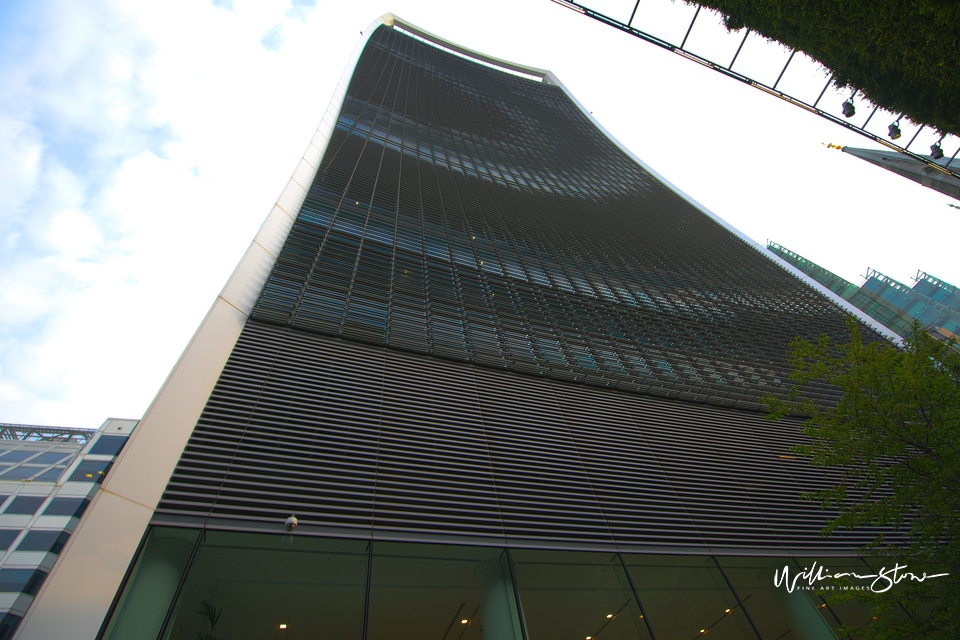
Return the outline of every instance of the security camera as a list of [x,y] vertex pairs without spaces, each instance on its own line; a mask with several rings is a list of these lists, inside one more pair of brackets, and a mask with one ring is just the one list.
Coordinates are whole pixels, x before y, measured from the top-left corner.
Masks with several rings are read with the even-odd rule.
[[292,515],[286,519],[284,525],[287,532],[292,532],[298,525],[298,519]]

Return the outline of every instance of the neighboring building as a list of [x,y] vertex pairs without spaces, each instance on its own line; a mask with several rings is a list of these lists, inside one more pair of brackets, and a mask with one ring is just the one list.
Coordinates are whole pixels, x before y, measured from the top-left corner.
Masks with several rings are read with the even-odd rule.
[[[854,156],[932,189],[956,199],[960,199],[960,179],[891,150],[876,150],[848,147],[838,147],[830,145]],[[960,160],[949,158],[944,158],[936,164],[956,170],[960,165]]]
[[136,420],[109,419],[98,429],[76,429],[0,423],[0,578],[0,639],[12,636],[115,459],[136,425]]
[[[769,424],[760,410],[763,395],[789,393],[787,343],[796,336],[844,338],[850,305],[708,213],[629,153],[597,124],[551,73],[507,63],[456,46],[387,16],[368,30],[293,177],[91,504],[22,624],[18,638],[414,638],[510,640],[529,638],[686,638],[708,632],[722,638],[825,638],[840,621],[857,622],[855,609],[773,586],[774,568],[799,570],[813,558],[837,566],[861,566],[855,551],[877,533],[859,530],[824,539],[819,533],[831,515],[799,496],[830,481],[790,451],[799,438],[796,420]],[[836,399],[837,389],[816,384],[801,390],[806,397]]]
[[858,287],[833,273],[774,242],[768,241],[767,247],[779,257],[787,261],[831,290],[896,334],[906,336],[910,334],[916,322],[940,340],[960,337],[960,291],[957,287],[919,270],[912,288],[873,269],[868,269],[863,283]]

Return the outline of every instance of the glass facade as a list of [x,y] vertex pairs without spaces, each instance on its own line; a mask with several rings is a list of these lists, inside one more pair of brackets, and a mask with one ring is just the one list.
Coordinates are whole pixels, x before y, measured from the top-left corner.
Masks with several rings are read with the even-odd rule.
[[774,572],[785,565],[800,567],[793,559],[635,554],[406,543],[206,530],[152,529],[104,636],[108,640],[223,638],[265,638],[288,639],[329,637],[365,640],[436,638],[442,640],[642,640],[707,637],[729,639],[828,640],[839,623],[860,624],[863,613],[849,603],[833,606],[814,592],[774,587]]
[[[798,495],[824,485],[824,475],[790,453],[799,440],[796,421],[766,422],[760,410],[762,394],[785,395],[791,386],[786,350],[794,337],[847,336],[844,314],[833,303],[706,214],[621,150],[558,85],[484,66],[384,24],[371,34],[349,82],[327,147],[297,217],[158,505],[155,522],[231,527],[270,532],[292,514],[314,532],[401,532],[423,542],[443,538],[521,542],[555,548],[603,543],[627,551],[653,546],[699,552],[709,549],[785,554],[853,549],[870,536],[824,539],[819,535],[830,515]],[[838,389],[816,382],[801,393],[829,403]]]
[[[474,63],[397,29],[383,25],[372,34],[358,61],[325,154],[288,237],[171,477],[104,631],[105,638],[312,638],[488,640],[723,638],[832,639],[829,604],[798,591],[791,599],[774,592],[772,564],[751,557],[762,554],[797,568],[794,558],[822,550],[847,555],[874,533],[824,540],[819,533],[830,516],[798,496],[829,481],[789,451],[798,439],[796,419],[770,425],[759,410],[761,396],[789,392],[787,345],[794,337],[846,336],[845,315],[832,303],[688,201],[620,149],[559,86]],[[801,393],[830,402],[838,390],[814,383]],[[291,515],[301,523],[292,534],[278,534]]]
[[869,269],[860,288],[775,242],[768,242],[769,249],[845,299],[871,317],[901,336],[908,336],[912,331],[914,323],[918,323],[935,337],[943,340],[960,337],[960,289],[925,272],[918,272],[913,287],[909,287],[873,269]]
[[497,368],[623,390],[756,409],[763,393],[788,393],[785,347],[795,336],[846,335],[842,311],[667,187],[617,147],[558,86],[513,75],[466,60],[384,25],[372,35],[356,67],[333,135],[306,200],[253,313],[254,320]]

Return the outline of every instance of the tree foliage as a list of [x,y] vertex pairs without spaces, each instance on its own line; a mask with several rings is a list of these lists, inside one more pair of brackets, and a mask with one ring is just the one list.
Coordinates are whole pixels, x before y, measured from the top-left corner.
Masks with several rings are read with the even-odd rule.
[[895,113],[904,113],[913,121],[937,128],[941,132],[960,135],[960,60],[960,0],[737,0],[683,0],[690,4],[698,4],[723,12],[728,28],[747,27],[765,37],[806,53],[832,71],[837,85],[855,87],[876,104]]
[[894,594],[857,594],[873,608],[877,620],[857,632],[873,638],[957,638],[960,627],[960,353],[954,343],[939,342],[918,326],[900,348],[888,343],[864,343],[854,320],[850,319],[851,342],[832,346],[824,336],[816,344],[798,338],[791,345],[793,379],[801,385],[817,379],[829,381],[844,392],[836,406],[823,407],[814,401],[786,402],[768,399],[772,420],[790,413],[808,416],[801,429],[810,440],[795,451],[810,456],[813,465],[839,470],[839,483],[826,490],[804,496],[821,501],[824,508],[839,509],[839,516],[824,530],[825,536],[842,529],[875,526],[905,532],[906,543],[892,545],[880,535],[868,553],[882,555],[885,563],[908,564],[911,571],[950,572],[949,576],[925,582],[904,582]]

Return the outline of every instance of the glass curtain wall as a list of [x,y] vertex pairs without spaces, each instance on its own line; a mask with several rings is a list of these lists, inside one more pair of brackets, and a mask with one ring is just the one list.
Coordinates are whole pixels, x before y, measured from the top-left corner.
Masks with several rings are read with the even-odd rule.
[[688,640],[704,636],[733,640],[831,640],[840,624],[861,624],[864,612],[848,601],[835,606],[814,592],[774,588],[774,572],[788,564],[792,571],[803,569],[794,559],[637,554],[591,551],[563,551],[356,540],[157,527],[151,530],[101,638],[112,640],[294,640],[320,638],[367,640]]

